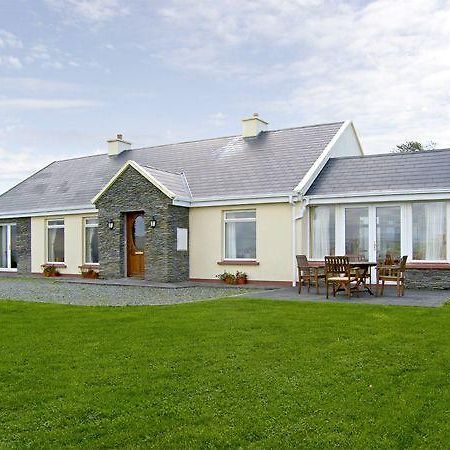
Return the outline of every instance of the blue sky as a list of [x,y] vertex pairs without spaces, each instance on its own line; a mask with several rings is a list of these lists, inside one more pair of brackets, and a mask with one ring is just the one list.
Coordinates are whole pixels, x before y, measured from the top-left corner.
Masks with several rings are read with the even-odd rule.
[[0,193],[51,161],[106,151],[105,140],[120,132],[136,146],[142,146],[240,133],[240,119],[255,112],[268,121],[271,129],[349,119],[354,120],[367,153],[385,152],[406,139],[436,142],[439,147],[450,147],[450,2],[427,0],[372,1],[264,0],[245,2],[238,0],[203,1],[195,0],[0,0]]

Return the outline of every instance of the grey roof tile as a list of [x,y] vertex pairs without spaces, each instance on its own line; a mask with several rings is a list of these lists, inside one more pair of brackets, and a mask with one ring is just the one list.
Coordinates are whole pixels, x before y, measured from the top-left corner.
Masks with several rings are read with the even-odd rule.
[[331,158],[308,190],[307,195],[341,195],[353,193],[370,193],[377,192],[384,193],[398,191],[408,191],[432,189],[450,189],[450,149],[443,149],[412,153],[395,153],[370,155],[355,157]]
[[92,206],[90,201],[108,182],[127,160],[133,160],[141,165],[175,173],[184,173],[194,198],[254,195],[289,192],[293,190],[341,127],[343,122],[334,123],[263,132],[257,138],[245,139],[240,136],[226,137],[128,150],[115,157],[110,157],[106,154],[60,161],[56,161],[7,192],[0,196],[0,214],[22,211],[86,207]]

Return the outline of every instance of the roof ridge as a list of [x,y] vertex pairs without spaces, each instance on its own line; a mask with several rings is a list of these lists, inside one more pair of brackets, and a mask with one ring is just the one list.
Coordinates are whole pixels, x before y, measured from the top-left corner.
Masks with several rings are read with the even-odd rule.
[[365,159],[381,157],[390,156],[394,157],[395,156],[409,156],[422,154],[426,154],[450,151],[450,148],[444,148],[440,149],[425,150],[412,152],[390,152],[382,153],[368,154],[352,156],[346,156],[330,158],[332,160],[338,160],[359,159]]
[[[177,145],[211,141],[223,139],[229,139],[243,136],[239,134],[234,134],[236,135],[231,135],[215,137],[211,138],[197,139],[175,142],[163,144],[148,146],[138,147],[125,150],[122,154],[126,152],[138,150],[144,150],[169,146]],[[315,124],[298,126],[282,128],[271,130],[264,131],[263,133],[268,133],[298,129],[309,128],[313,128],[323,126],[336,125],[345,123],[345,121],[335,121],[337,122],[332,122]],[[51,163],[55,163],[69,161],[94,157],[104,157],[109,155],[106,153],[99,153],[95,154],[74,157],[66,158],[58,160],[55,160]]]

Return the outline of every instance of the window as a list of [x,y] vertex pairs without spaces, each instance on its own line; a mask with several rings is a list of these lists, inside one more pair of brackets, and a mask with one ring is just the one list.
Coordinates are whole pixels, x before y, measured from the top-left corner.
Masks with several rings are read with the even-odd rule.
[[324,259],[325,256],[334,255],[335,253],[335,208],[332,206],[319,206],[311,208],[310,223],[310,254],[312,259]]
[[47,245],[47,262],[52,263],[64,263],[64,219],[59,219],[57,220],[49,220],[47,223],[47,236],[48,240]]
[[98,264],[99,260],[98,253],[98,218],[86,218],[85,221],[85,251],[84,255],[86,264]]
[[231,211],[225,212],[225,259],[256,259],[256,211]]
[[17,228],[15,224],[5,224],[0,226],[0,271],[13,271],[17,270]]
[[188,230],[185,228],[177,228],[177,251],[187,251],[188,249]]
[[352,258],[361,258],[367,262],[369,259],[369,211],[368,207],[357,207],[353,208],[345,208],[345,254]]
[[446,203],[442,202],[430,202],[428,203],[413,203],[412,208],[413,251],[413,260],[424,260],[437,261],[446,259]]

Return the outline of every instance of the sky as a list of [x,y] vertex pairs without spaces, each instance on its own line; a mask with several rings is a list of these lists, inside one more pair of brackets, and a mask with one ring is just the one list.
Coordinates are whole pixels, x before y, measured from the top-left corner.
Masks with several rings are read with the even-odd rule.
[[438,148],[450,147],[450,1],[418,0],[333,1],[301,0],[0,0],[0,193],[54,160],[106,152],[106,139],[120,133],[136,147],[239,134],[241,130],[240,120],[256,112],[275,129],[353,119],[366,153],[387,152],[405,140],[434,141]]

